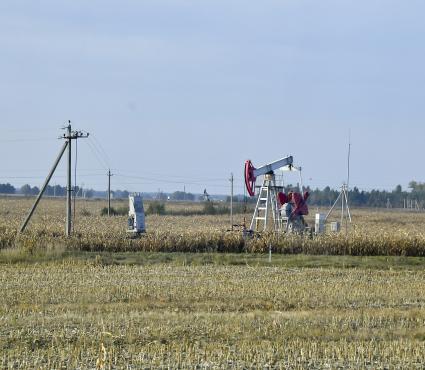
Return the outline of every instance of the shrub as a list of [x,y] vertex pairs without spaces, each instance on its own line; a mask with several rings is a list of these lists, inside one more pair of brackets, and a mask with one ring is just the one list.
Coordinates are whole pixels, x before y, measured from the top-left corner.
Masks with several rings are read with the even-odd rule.
[[166,212],[165,208],[165,204],[161,202],[157,201],[150,202],[147,210],[147,214],[151,214],[164,215]]
[[[81,208],[80,214],[83,216],[91,216],[91,212],[89,211],[85,208],[83,208],[82,210]],[[107,208],[106,210],[106,215],[107,213]]]
[[[124,207],[121,207],[116,209],[112,207],[111,208],[110,216],[121,216],[128,215],[128,208]],[[108,209],[107,207],[103,207],[101,211],[101,216],[107,216],[108,214]]]
[[213,202],[205,202],[204,205],[203,210],[203,214],[208,215],[221,215],[230,213],[229,207],[221,205],[215,206],[214,206]]

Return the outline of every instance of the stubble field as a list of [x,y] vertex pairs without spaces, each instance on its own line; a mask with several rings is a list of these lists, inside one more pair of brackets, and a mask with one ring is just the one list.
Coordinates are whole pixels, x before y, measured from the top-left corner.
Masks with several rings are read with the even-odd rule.
[[[237,233],[228,233],[228,216],[151,216],[147,217],[148,235],[140,240],[125,239],[125,217],[99,217],[103,202],[87,202],[78,204],[76,232],[81,234],[68,241],[63,237],[64,209],[63,200],[50,200],[43,203],[26,235],[16,239],[15,233],[31,200],[0,199],[0,285],[0,368],[77,368],[81,369],[192,368],[206,369],[237,368],[330,369],[339,368],[394,369],[423,369],[425,365],[425,264],[422,257],[405,257],[415,251],[421,256],[425,240],[422,231],[424,214],[364,211],[354,211],[355,226],[348,235],[330,236],[319,239],[294,238],[288,242],[272,239],[258,239],[247,246]],[[356,257],[361,240],[364,254],[369,250],[377,257]],[[268,263],[267,245],[274,241],[272,262]],[[307,252],[307,247],[317,256],[277,254]],[[221,247],[237,253],[217,254]],[[167,253],[171,251],[205,253]],[[331,253],[338,256],[318,256]],[[178,208],[190,205],[172,205]]]

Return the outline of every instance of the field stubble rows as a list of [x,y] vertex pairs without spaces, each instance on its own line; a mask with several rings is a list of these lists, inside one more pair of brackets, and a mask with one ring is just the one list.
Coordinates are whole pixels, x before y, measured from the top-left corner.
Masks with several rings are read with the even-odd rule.
[[[229,221],[227,216],[147,216],[148,235],[135,241],[125,237],[126,217],[99,217],[102,202],[79,202],[75,227],[77,235],[69,240],[64,237],[64,200],[44,200],[26,234],[16,239],[16,232],[32,201],[23,199],[0,199],[0,246],[3,262],[18,249],[35,258],[31,263],[15,261],[0,264],[0,368],[74,368],[78,369],[137,368],[277,368],[302,369],[347,368],[385,369],[390,368],[423,369],[425,365],[425,274],[420,267],[378,270],[365,268],[294,268],[249,264],[259,260],[246,253],[244,264],[239,266],[197,265],[186,266],[158,261],[154,264],[105,264],[103,251],[116,252],[117,259],[125,255],[124,251],[225,252],[265,252],[271,242],[276,253],[342,254],[424,255],[425,243],[422,227],[425,218],[424,214],[354,211],[355,226],[346,238],[344,234],[312,239],[295,237],[278,240],[268,237],[245,243],[240,234],[226,232]],[[103,255],[92,259],[62,258],[61,251],[92,251]],[[36,258],[40,250],[59,251],[59,258],[51,261]],[[175,258],[184,264],[196,255]],[[180,210],[191,205],[168,205]]]
[[3,265],[0,274],[2,297],[0,305],[0,368],[95,368],[97,361],[104,362],[105,368],[173,367],[188,368],[277,368],[305,369],[338,368],[423,368],[425,364],[425,272],[327,269],[292,269],[240,266],[199,266],[181,267],[161,265],[151,266],[107,266],[70,261],[61,264]]

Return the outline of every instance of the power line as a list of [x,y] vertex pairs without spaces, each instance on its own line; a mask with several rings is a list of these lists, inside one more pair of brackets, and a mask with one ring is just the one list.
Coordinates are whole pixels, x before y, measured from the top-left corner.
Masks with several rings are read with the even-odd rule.
[[107,163],[100,157],[102,156],[98,154],[97,151],[96,147],[92,144],[90,139],[88,140],[87,141],[88,145],[94,156],[102,167],[103,167],[104,170],[107,170],[109,167]]
[[22,138],[20,139],[0,139],[0,142],[4,143],[8,143],[25,142],[32,142],[49,141],[55,141],[55,139],[47,138],[30,138],[26,139]]
[[[2,174],[1,178],[4,179],[10,180],[19,179],[32,179],[36,180],[39,179],[43,179],[43,176],[3,176]],[[81,174],[78,176],[86,178],[93,177],[97,177],[104,176],[104,174]],[[54,175],[54,178],[65,178],[68,176],[64,175]]]
[[[45,169],[35,169],[33,168],[29,169],[22,168],[18,169],[0,169],[0,172],[4,173],[5,172],[41,172],[43,173],[47,170]],[[82,171],[98,171],[103,173],[104,171],[103,169],[95,168],[90,168],[92,169],[86,168],[87,169],[81,168],[79,169],[80,173]],[[59,170],[59,169],[55,172],[64,172],[64,170]]]
[[100,147],[95,141],[90,138],[90,143],[91,143],[101,159],[106,164],[107,168],[108,168],[112,167],[110,165],[109,159],[105,151],[102,149]]
[[[195,177],[179,175],[175,175],[160,173],[152,172],[148,171],[144,171],[144,173],[155,176],[161,176],[174,178],[179,179],[187,180],[204,181],[219,181],[224,182],[228,181],[228,179],[224,177],[220,178],[207,178]],[[132,176],[131,172],[128,176]],[[134,175],[137,176],[139,175]]]
[[101,152],[102,152],[106,162],[107,162],[109,168],[111,167],[110,164],[111,162],[109,157],[107,153],[104,149],[104,148],[101,143],[96,137],[97,136],[92,136],[92,139],[93,137],[95,143],[97,143],[98,147],[99,147]]
[[[150,185],[163,184],[167,182],[151,181],[139,181],[137,182],[116,182],[117,187],[118,186],[127,185]],[[208,183],[202,184],[195,184],[185,183],[189,185],[194,185],[202,187],[217,188],[229,189],[229,186],[224,184],[223,185],[211,184],[206,184]],[[234,186],[237,190],[238,189],[242,190],[245,187],[236,185]]]
[[227,185],[224,185],[224,181],[223,180],[223,185],[217,184],[210,184],[206,181],[199,181],[195,182],[191,181],[184,181],[168,180],[162,179],[137,176],[126,175],[118,173],[115,175],[119,177],[134,179],[137,179],[159,183],[179,184],[196,185],[204,186],[206,185],[211,185],[217,187],[227,187]]

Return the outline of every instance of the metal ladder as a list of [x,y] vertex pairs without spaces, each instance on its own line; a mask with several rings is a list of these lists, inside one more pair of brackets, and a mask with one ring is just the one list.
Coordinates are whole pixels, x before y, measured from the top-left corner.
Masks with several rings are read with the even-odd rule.
[[274,231],[279,232],[282,230],[282,222],[279,211],[277,203],[277,194],[275,181],[273,175],[266,175],[263,184],[260,188],[259,194],[252,220],[250,226],[250,230],[260,231],[261,227],[260,226],[262,222],[262,231],[266,231],[269,224],[269,220],[270,218],[269,214],[271,210],[274,227]]

